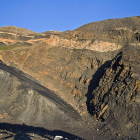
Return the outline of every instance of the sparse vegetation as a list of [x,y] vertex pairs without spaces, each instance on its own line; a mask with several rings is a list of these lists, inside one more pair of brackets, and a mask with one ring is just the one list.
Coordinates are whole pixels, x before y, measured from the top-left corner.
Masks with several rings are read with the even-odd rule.
[[14,46],[0,46],[0,50],[10,50],[16,47]]

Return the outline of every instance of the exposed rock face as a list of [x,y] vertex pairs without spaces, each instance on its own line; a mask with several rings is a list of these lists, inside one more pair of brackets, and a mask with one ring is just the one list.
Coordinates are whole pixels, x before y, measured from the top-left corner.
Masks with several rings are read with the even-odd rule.
[[17,45],[24,46],[31,45],[44,42],[46,44],[52,45],[55,46],[59,46],[57,45],[78,49],[87,49],[104,52],[105,51],[111,51],[122,48],[122,46],[126,45],[129,43],[139,43],[140,38],[139,35],[140,26],[139,28],[140,18],[138,17],[133,17],[129,18],[119,19],[114,19],[102,21],[100,22],[90,23],[80,27],[77,29],[73,31],[60,32],[56,31],[51,31],[45,32],[40,34],[26,29],[20,28],[13,26],[7,26],[0,28],[0,42],[6,44],[6,45],[10,45],[19,46]]
[[[36,44],[43,43],[55,46],[60,46],[69,47],[73,49],[86,49],[98,51],[103,52],[110,51],[111,49],[111,51],[122,48],[122,45],[118,44],[119,43],[115,43],[100,41],[96,41],[98,40],[93,41],[92,39],[80,40],[75,40],[74,38],[70,39],[65,37],[65,33],[58,32],[54,31],[50,32],[47,32],[40,34],[34,32],[26,29],[14,27],[6,26],[8,27],[4,27],[0,28],[0,41],[1,45],[5,45],[10,46],[8,45],[21,46],[30,46]],[[23,33],[23,34],[20,33],[24,32]]]
[[102,21],[94,22],[89,23],[82,26],[76,29],[77,30],[85,30],[97,33],[101,34],[99,33],[107,32],[115,28],[122,28],[126,29],[127,28],[131,30],[135,30],[140,29],[140,16],[132,16],[134,17],[130,17],[118,19],[110,19]]
[[[9,67],[4,64],[0,62],[0,95],[1,96],[0,101],[0,132],[2,128],[8,131],[15,132],[19,133],[19,131],[25,133],[25,131],[29,131],[29,133],[34,133],[36,129],[30,128],[31,127],[24,125],[26,124],[34,126],[45,127],[46,129],[61,130],[61,133],[70,132],[74,134],[75,133],[79,134],[85,132],[80,122],[74,118],[74,111],[71,111],[72,108],[66,103],[63,108],[68,107],[67,111],[72,113],[73,114],[69,116],[61,107],[60,108],[58,104],[63,105],[63,100],[59,98],[61,97],[55,96],[57,102],[59,103],[57,104],[52,101],[46,96],[41,96],[45,93],[46,95],[49,92],[45,92],[45,86],[44,88],[33,78],[21,72],[16,69]],[[17,124],[24,124],[20,126],[16,127]],[[76,136],[72,136],[71,134],[71,139],[72,137],[76,139]],[[20,130],[15,130],[17,131],[13,130],[18,128],[19,127]],[[6,122],[5,125],[1,122]],[[53,92],[49,95],[52,96]],[[1,138],[5,137],[1,135]],[[12,124],[16,124],[14,125],[12,127]],[[66,135],[69,137],[69,134]]]
[[[32,76],[42,82],[42,84],[46,86],[48,88],[56,92],[63,98],[68,102],[78,109],[81,108],[81,114],[86,113],[86,101],[87,99],[85,95],[87,94],[88,90],[88,86],[92,78],[92,76],[98,69],[101,66],[107,61],[112,59],[117,53],[117,51],[113,52],[112,51],[108,52],[98,52],[86,50],[71,49],[64,47],[56,47],[48,45],[38,45],[30,48],[24,48],[22,49],[16,48],[11,51],[4,51],[0,52],[0,57],[3,62],[9,65],[12,65],[17,68]],[[106,66],[105,64],[103,68],[107,67]],[[81,99],[81,102],[77,102],[80,101]]]
[[94,42],[91,40],[76,41],[72,39],[66,39],[59,36],[53,35],[47,35],[43,34],[39,35],[19,35],[14,33],[4,32],[0,32],[0,41],[1,45],[6,45],[23,46],[31,46],[31,45],[44,42],[46,44],[55,46],[59,46],[70,47],[72,49],[86,49],[98,51],[102,52],[106,52],[111,50],[111,51],[122,48],[122,46],[116,43],[105,42],[101,41],[97,41],[97,40]]
[[107,42],[101,41],[99,41],[95,40],[94,42],[91,40],[75,41],[71,39],[70,40],[61,38],[53,35],[46,41],[47,44],[57,46],[62,46],[66,47],[65,46],[70,48],[73,49],[87,49],[96,51],[101,52],[113,51],[118,49],[122,48],[122,45],[114,43]]
[[[25,29],[14,27],[4,27],[0,28],[0,46],[1,44],[0,58],[3,62],[24,72],[38,80],[44,86],[52,90],[64,100],[75,108],[85,120],[89,120],[89,113],[94,116],[90,124],[95,136],[97,135],[97,139],[101,139],[101,134],[105,140],[105,135],[110,136],[108,139],[117,138],[124,138],[128,136],[131,138],[139,139],[139,125],[140,121],[139,117],[140,113],[139,81],[139,73],[140,35],[140,17],[130,17],[132,18],[106,20],[101,22],[92,23],[82,26],[75,30],[63,32],[53,31],[49,31],[39,34]],[[56,118],[57,113],[61,116],[55,107],[51,109],[50,108],[48,100],[44,98],[32,89],[18,89],[22,83],[15,78],[11,77],[3,71],[0,73],[4,73],[1,77],[1,83],[7,83],[8,88],[14,95],[9,94],[7,89],[2,93],[3,99],[1,100],[10,100],[10,97],[13,97],[7,106],[3,102],[2,106],[8,107],[12,104],[15,115],[15,117],[17,112],[17,119],[22,118],[28,123],[34,124],[31,120],[32,116],[39,123],[45,121],[44,116],[53,121],[53,117]],[[1,116],[5,115],[12,118],[12,109],[5,112],[1,112]],[[52,117],[46,116],[46,110],[48,111],[53,110],[55,115]],[[2,49],[8,47],[12,50]],[[35,110],[40,110],[38,115]],[[24,96],[18,95],[24,92]],[[35,105],[37,105],[35,109],[31,109]],[[19,111],[18,107],[21,107],[21,112]],[[17,99],[21,99],[21,102],[18,102]],[[1,85],[1,89],[3,89],[3,85]],[[99,120],[96,123],[95,119]],[[5,91],[8,94],[4,94]]]
[[94,115],[99,119],[108,123],[118,132],[123,134],[128,135],[134,138],[139,139],[140,133],[140,116],[140,83],[140,48],[138,47],[133,47],[131,46],[126,48],[121,52],[113,59],[110,67],[106,69],[105,73],[104,74],[100,80],[99,83],[98,87],[92,92],[92,98],[90,102],[89,109],[93,115]]

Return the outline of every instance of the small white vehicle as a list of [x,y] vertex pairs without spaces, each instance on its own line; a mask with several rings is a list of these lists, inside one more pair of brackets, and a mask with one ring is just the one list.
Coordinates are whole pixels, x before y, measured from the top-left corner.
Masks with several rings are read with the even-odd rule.
[[64,138],[61,136],[55,136],[54,140],[62,140]]

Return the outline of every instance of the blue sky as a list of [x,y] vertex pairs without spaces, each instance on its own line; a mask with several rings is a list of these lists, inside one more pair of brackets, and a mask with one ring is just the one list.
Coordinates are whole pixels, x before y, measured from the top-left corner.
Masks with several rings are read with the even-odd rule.
[[92,22],[99,21],[112,18],[119,18],[135,16],[139,16],[140,14],[140,0],[0,0],[0,27],[5,26],[15,26],[29,29],[38,32],[42,32],[50,30],[64,31],[67,30],[73,30],[87,23]]

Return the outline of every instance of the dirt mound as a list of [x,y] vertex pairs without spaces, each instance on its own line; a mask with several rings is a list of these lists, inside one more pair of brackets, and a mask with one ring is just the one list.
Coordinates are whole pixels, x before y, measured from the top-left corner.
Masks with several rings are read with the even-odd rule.
[[140,55],[139,57],[140,52],[140,48],[138,47],[133,47],[131,46],[124,49],[113,59],[110,67],[106,69],[105,73],[104,74],[101,78],[96,88],[92,93],[92,99],[90,100],[89,109],[90,113],[95,116],[99,119],[100,119],[108,125],[111,125],[114,130],[118,133],[122,135],[126,135],[137,139],[140,139],[140,117],[139,119],[140,113],[140,93],[139,95],[140,89]]

